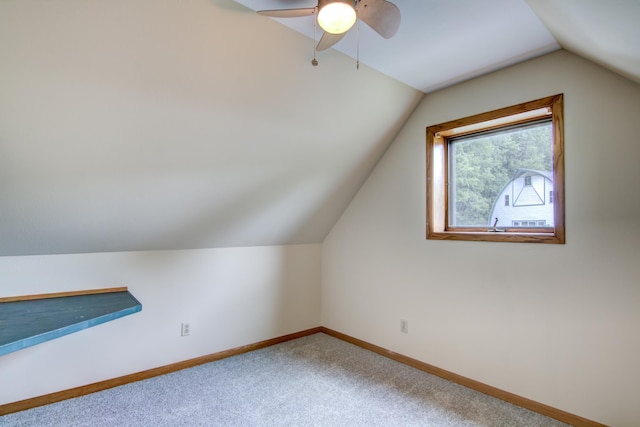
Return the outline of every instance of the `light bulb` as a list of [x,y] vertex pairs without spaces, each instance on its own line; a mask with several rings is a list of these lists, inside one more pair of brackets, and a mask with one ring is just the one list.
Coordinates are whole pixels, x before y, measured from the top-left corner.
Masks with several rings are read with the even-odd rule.
[[325,4],[319,11],[318,16],[318,23],[323,30],[332,34],[341,34],[349,30],[354,24],[356,20],[356,12],[352,5],[339,0]]

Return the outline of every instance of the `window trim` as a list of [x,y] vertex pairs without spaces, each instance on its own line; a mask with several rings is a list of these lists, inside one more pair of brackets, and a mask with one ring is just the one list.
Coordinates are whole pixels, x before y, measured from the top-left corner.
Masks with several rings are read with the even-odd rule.
[[[564,136],[563,93],[548,97],[427,127],[426,131],[427,145],[427,240],[451,240],[542,243],[565,244],[564,189]],[[450,230],[447,225],[448,211],[448,164],[447,157],[448,139],[483,131],[534,121],[550,114],[552,119],[553,155],[553,192],[554,226],[543,231],[534,228],[513,230],[498,227],[497,231],[475,228]]]

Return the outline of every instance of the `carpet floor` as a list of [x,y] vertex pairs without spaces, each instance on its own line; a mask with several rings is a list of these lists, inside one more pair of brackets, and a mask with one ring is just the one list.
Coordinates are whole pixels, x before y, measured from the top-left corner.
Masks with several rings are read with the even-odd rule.
[[22,427],[75,426],[107,427],[132,426],[174,427],[181,426],[462,426],[486,427],[501,426],[553,427],[565,424],[431,375],[324,334],[319,333],[263,349],[96,393],[0,417],[0,426]]

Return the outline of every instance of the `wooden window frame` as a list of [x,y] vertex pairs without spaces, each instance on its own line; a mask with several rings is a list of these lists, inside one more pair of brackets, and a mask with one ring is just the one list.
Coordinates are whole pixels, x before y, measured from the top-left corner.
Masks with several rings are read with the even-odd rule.
[[[564,185],[564,136],[563,93],[548,97],[440,124],[427,127],[427,240],[452,240],[475,241],[543,243],[565,244]],[[460,227],[452,228],[448,226],[448,149],[449,139],[475,133],[534,121],[551,114],[552,124],[553,152],[553,196],[554,226],[542,230],[533,228],[515,230],[499,227],[498,231],[490,231],[486,228]]]

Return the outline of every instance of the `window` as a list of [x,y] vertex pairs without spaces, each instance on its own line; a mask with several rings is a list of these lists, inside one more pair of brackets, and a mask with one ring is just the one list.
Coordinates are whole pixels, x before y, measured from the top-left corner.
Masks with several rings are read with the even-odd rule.
[[563,138],[563,94],[553,96],[433,126],[427,127],[427,238],[439,240],[470,240],[549,243],[564,243],[564,161]]

